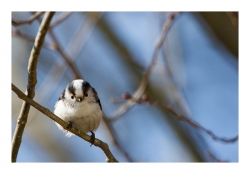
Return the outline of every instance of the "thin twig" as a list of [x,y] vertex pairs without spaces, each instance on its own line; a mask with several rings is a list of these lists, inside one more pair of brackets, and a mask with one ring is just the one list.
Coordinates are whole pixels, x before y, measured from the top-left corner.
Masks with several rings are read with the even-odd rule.
[[222,138],[218,136],[216,136],[213,132],[206,129],[194,121],[192,119],[182,115],[178,113],[173,109],[170,106],[162,104],[163,103],[158,102],[154,101],[156,102],[150,101],[157,105],[165,109],[166,110],[167,110],[171,113],[179,120],[183,121],[187,123],[196,129],[197,129],[207,134],[213,138],[214,140],[223,142],[228,143],[232,143],[238,140],[238,134],[236,137],[232,138]]
[[214,140],[223,142],[228,143],[232,143],[238,140],[238,134],[236,137],[232,138],[222,138],[218,136],[217,136],[211,131],[210,131],[203,127],[201,125],[194,121],[190,118],[179,113],[174,110],[171,106],[167,105],[164,104],[155,100],[150,100],[146,94],[143,94],[141,98],[140,99],[136,99],[131,96],[127,93],[126,98],[123,99],[125,99],[133,101],[133,102],[138,104],[142,103],[146,103],[150,105],[154,104],[155,105],[160,107],[168,111],[179,120],[180,120],[187,123],[191,126],[205,133],[214,139]]
[[[63,128],[68,130],[86,141],[91,142],[91,137],[76,128],[73,127],[69,129],[67,129],[68,123],[67,123],[60,118],[58,117],[54,114],[48,109],[42,106],[29,97],[27,96],[21,91],[13,84],[12,85],[12,90],[16,93],[19,98],[25,101],[47,116],[62,126]],[[110,162],[118,162],[109,149],[109,145],[104,142],[96,138],[95,139],[93,144],[98,147],[101,148],[106,155],[108,159],[107,161]]]
[[19,26],[25,24],[30,24],[36,19],[40,17],[44,12],[37,12],[29,18],[24,20],[18,20],[12,19],[12,25],[17,26]]
[[[150,73],[151,73],[154,66],[158,57],[158,56],[160,49],[162,46],[168,32],[175,18],[178,14],[179,13],[173,13],[168,16],[168,20],[164,23],[160,37],[156,45],[156,47],[153,55],[151,64],[150,65],[147,69],[143,76],[142,80],[139,86],[133,95],[133,99],[138,100],[142,95],[145,91],[147,86]],[[131,100],[130,100],[125,103],[125,104],[118,108],[116,112],[113,117],[108,121],[110,121],[112,122],[116,120],[123,114],[131,107],[136,104],[135,103],[135,102]]]
[[[36,73],[37,64],[40,53],[40,51],[43,45],[47,31],[48,31],[50,22],[55,12],[47,12],[45,15],[41,24],[35,40],[33,48],[30,55],[28,67],[28,83],[26,91],[27,96],[32,99],[34,98],[35,94],[35,87],[37,82]],[[23,103],[18,119],[12,142],[12,162],[16,162],[17,155],[18,153],[22,138],[23,133],[27,120],[30,107],[30,103],[24,102]]]

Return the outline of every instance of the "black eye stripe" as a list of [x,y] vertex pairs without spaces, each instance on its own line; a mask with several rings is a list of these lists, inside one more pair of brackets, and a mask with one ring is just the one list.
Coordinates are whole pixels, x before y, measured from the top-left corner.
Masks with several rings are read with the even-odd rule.
[[85,81],[83,81],[82,84],[82,90],[84,97],[85,95],[89,90],[91,87],[89,83]]
[[93,90],[92,91],[94,95],[94,98],[97,100],[95,102],[99,104],[101,110],[102,110],[102,106],[101,105],[100,100],[96,91],[93,87],[91,87],[89,83],[87,81],[83,81],[82,86],[83,95],[85,95],[85,92],[86,94],[89,90]]
[[75,87],[73,86],[73,82],[69,84],[68,86],[68,90],[74,97],[75,95]]
[[75,88],[73,84],[74,83],[70,83],[68,87],[68,89],[71,94],[75,95]]

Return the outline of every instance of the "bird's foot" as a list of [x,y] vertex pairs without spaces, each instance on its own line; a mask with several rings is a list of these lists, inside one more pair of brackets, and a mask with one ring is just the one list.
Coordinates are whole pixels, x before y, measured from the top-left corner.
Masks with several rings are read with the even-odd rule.
[[95,133],[91,131],[91,135],[90,144],[91,142],[90,148],[94,143],[95,137]]
[[71,129],[72,127],[72,123],[73,122],[69,121],[67,126],[66,129]]

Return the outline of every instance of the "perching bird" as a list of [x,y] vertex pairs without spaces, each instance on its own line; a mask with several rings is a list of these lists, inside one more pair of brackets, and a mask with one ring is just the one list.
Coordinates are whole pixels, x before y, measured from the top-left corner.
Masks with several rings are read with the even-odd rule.
[[[77,79],[79,80],[74,80],[69,84],[67,86],[61,94],[58,100],[55,105],[54,115],[56,115],[68,123],[67,129],[73,126],[78,129],[85,133],[91,132],[91,146],[94,142],[95,136],[96,135],[92,132],[97,129],[100,123],[103,114],[102,111],[102,107],[97,93],[93,87],[87,82],[81,79]],[[74,134],[64,129],[63,127],[56,123],[60,130],[64,131],[69,138],[70,136]]]

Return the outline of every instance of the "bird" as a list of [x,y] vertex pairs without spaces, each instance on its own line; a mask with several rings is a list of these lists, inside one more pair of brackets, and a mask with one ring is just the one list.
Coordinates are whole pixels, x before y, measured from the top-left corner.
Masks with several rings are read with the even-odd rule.
[[77,79],[70,82],[62,92],[58,100],[55,105],[54,110],[54,114],[59,117],[63,120],[68,123],[66,130],[60,125],[56,123],[59,129],[65,133],[67,137],[75,135],[67,130],[73,127],[72,126],[80,130],[85,133],[91,132],[91,138],[90,142],[91,144],[90,146],[94,144],[95,136],[94,132],[99,126],[103,115],[101,102],[95,89],[88,82],[81,79]]

